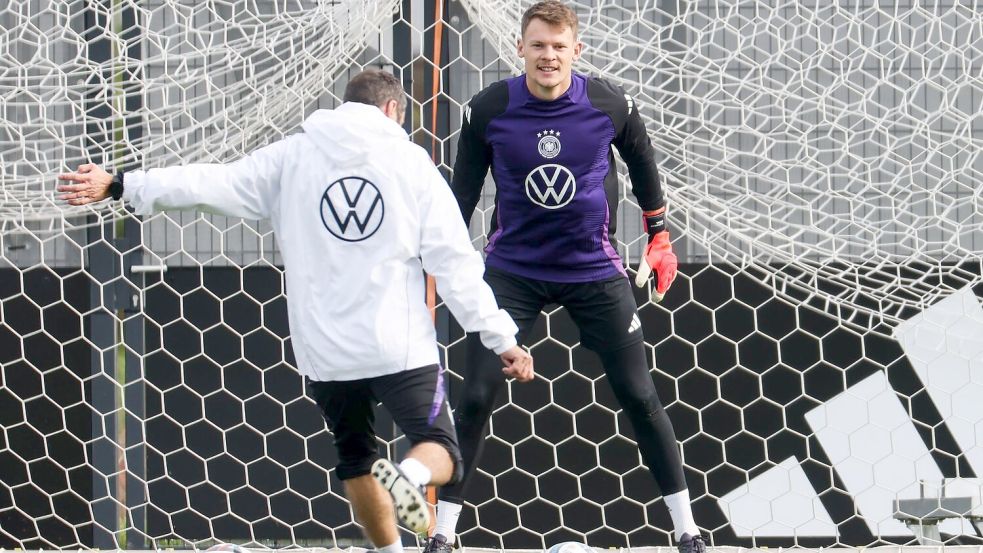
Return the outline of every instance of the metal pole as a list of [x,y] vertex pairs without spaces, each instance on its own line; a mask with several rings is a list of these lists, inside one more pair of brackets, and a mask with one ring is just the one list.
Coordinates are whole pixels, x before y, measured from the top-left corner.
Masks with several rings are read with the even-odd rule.
[[[139,318],[132,316],[135,306],[133,299],[140,289],[133,283],[131,267],[142,262],[142,254],[136,246],[140,244],[140,222],[128,215],[111,219],[91,216],[87,236],[86,270],[93,280],[90,286],[90,306],[97,307],[86,323],[86,333],[94,346],[91,356],[92,435],[88,453],[92,470],[92,506],[93,524],[92,547],[102,549],[145,548],[145,461],[142,425],[144,403],[142,386],[133,384],[141,379],[140,357],[143,347],[143,328]],[[104,100],[105,94],[93,86],[86,105],[86,150],[95,154],[91,160],[111,171],[122,169],[121,161],[127,153],[127,139],[132,140],[140,133],[138,125],[127,133],[127,120],[121,114],[139,112],[139,96],[127,94],[126,83],[134,81],[122,60],[138,58],[140,51],[138,41],[126,42],[139,32],[134,8],[120,0],[108,0],[103,11],[88,5],[83,12],[82,21],[90,46],[88,50],[93,66],[106,68],[103,73],[89,76],[91,85],[106,83],[110,88],[110,104]],[[99,123],[112,118],[111,134],[106,135]],[[105,159],[96,153],[110,151]],[[120,51],[120,44],[126,45],[127,52]]]

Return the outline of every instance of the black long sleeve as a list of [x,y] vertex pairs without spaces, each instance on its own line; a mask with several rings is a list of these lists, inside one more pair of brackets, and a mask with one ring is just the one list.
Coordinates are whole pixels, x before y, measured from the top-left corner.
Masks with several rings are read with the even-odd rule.
[[471,104],[465,106],[465,114],[462,123],[451,183],[451,188],[465,222],[468,225],[480,196],[486,174],[490,165],[490,152],[482,137],[475,132],[475,127],[470,120]]
[[504,111],[508,103],[508,92],[504,82],[496,82],[477,94],[463,109],[464,112],[451,183],[451,188],[466,224],[470,224],[470,220],[480,197],[485,177],[492,162],[492,150],[485,137],[487,127],[490,120]]
[[617,149],[627,166],[631,182],[632,191],[643,211],[655,210],[665,205],[665,200],[655,160],[655,152],[643,121],[634,101],[623,89],[600,78],[590,78],[588,86],[592,103],[611,117],[616,133],[612,143]]
[[628,108],[627,119],[622,131],[615,138],[613,142],[627,166],[631,182],[632,192],[638,200],[639,205],[643,211],[650,211],[658,209],[666,205],[655,159],[655,152],[643,121],[633,101],[628,99]]

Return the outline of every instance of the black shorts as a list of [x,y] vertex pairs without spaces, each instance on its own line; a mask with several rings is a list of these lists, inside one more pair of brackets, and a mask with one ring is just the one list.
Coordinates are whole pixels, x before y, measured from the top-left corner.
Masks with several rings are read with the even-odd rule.
[[424,442],[435,442],[447,449],[455,465],[455,476],[460,472],[461,458],[456,435],[446,397],[446,386],[443,369],[436,364],[389,375],[350,381],[308,382],[314,400],[321,409],[329,429],[333,434],[339,458],[336,474],[341,481],[369,474],[372,464],[379,458],[374,427],[376,403],[382,403],[412,445]]
[[561,283],[542,281],[519,276],[493,267],[486,267],[484,278],[493,291],[499,306],[509,313],[519,328],[518,338],[520,342],[527,336],[542,309],[549,304],[558,304],[566,308],[581,334],[581,343],[586,347],[597,352],[618,350],[643,342],[643,334],[631,285],[627,277],[619,275],[604,280],[582,283]]

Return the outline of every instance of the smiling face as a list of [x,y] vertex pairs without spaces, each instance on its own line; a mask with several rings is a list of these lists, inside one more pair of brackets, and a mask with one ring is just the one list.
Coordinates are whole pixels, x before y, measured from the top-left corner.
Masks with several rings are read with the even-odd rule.
[[553,100],[565,93],[570,86],[572,63],[579,58],[583,45],[577,40],[573,29],[566,25],[552,25],[539,18],[533,18],[529,22],[517,47],[519,57],[524,58],[525,64],[526,84],[531,93],[536,97],[543,100]]

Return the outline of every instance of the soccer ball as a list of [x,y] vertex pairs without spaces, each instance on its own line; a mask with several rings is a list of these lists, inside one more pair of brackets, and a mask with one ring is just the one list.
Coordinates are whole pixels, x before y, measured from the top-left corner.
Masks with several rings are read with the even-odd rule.
[[248,553],[247,550],[235,544],[218,544],[206,549],[206,553],[210,552],[213,553]]
[[597,553],[594,549],[584,544],[577,542],[561,542],[563,543],[555,544],[548,549],[547,553]]

